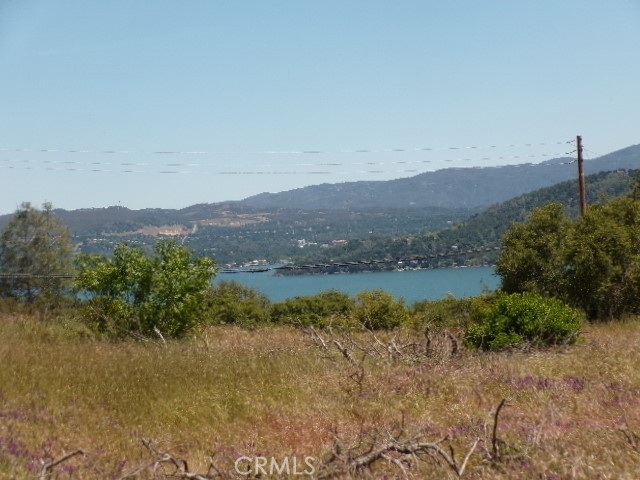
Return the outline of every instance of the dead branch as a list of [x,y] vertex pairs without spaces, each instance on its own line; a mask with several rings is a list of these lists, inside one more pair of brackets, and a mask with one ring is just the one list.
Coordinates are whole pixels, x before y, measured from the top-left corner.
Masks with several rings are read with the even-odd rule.
[[312,338],[317,341],[324,350],[328,350],[328,346],[326,342],[323,337],[319,335],[312,325],[309,329],[311,333]]
[[492,461],[496,462],[500,460],[499,442],[500,442],[497,436],[499,416],[501,411],[503,407],[508,406],[506,399],[502,399],[495,411],[494,418],[493,430],[492,435]]
[[[331,457],[320,467],[319,480],[333,479],[364,470],[371,471],[377,462],[384,461],[397,467],[405,478],[409,478],[407,467],[430,458],[438,462],[442,461],[460,478],[465,474],[471,458],[482,439],[477,436],[466,453],[461,463],[456,458],[456,451],[448,436],[436,442],[423,441],[424,434],[419,434],[412,437],[407,436],[403,417],[402,422],[396,434],[388,430],[369,437],[370,441],[363,443],[363,432],[358,436],[359,440],[355,447],[345,448],[343,442],[335,434],[334,447]],[[491,443],[491,451],[488,455],[490,461],[494,464],[503,459],[501,448],[503,442],[498,437],[499,418],[503,408],[509,405],[504,398],[497,406],[493,415],[493,423]],[[640,446],[640,437],[625,429],[623,432],[632,446]]]
[[406,469],[402,463],[420,459],[420,455],[429,454],[435,454],[451,468],[458,477],[463,476],[469,460],[481,439],[477,438],[467,453],[461,465],[455,459],[454,448],[450,444],[450,454],[440,445],[449,440],[446,436],[444,439],[434,442],[425,442],[412,439],[404,441],[396,440],[389,440],[378,445],[372,446],[365,452],[347,459],[342,468],[330,468],[324,473],[318,476],[318,480],[325,480],[341,476],[349,472],[360,471],[364,469],[371,469],[373,465],[380,460],[385,460],[399,467],[406,479],[408,477]]
[[159,347],[163,347],[166,346],[159,341],[158,341],[134,331],[130,331],[125,333],[136,340],[152,344]]
[[405,479],[409,479],[408,474],[401,460],[392,457],[384,453],[381,456],[381,457],[391,463],[395,464],[401,471],[402,472]]
[[459,337],[446,330],[433,334],[425,329],[425,340],[420,340],[418,336],[407,333],[396,333],[390,338],[385,338],[384,335],[367,328],[362,331],[368,335],[362,336],[352,332],[335,332],[330,328],[322,334],[312,327],[305,327],[305,331],[312,341],[314,346],[328,353],[335,347],[340,354],[351,364],[355,363],[356,358],[355,352],[361,352],[365,358],[390,363],[399,362],[409,364],[418,364],[433,361],[441,363],[447,359],[459,355],[462,349],[462,344]]
[[303,350],[302,348],[286,347],[275,347],[277,348],[272,348],[261,354],[260,355],[262,356],[271,357],[277,354],[284,353],[295,353]]
[[334,339],[333,342],[336,347],[342,354],[351,365],[355,365],[357,363],[347,348],[342,345],[337,339]]
[[635,452],[640,453],[640,435],[637,434],[627,426],[623,428],[618,429],[624,436],[626,440],[629,445]]
[[161,341],[164,347],[166,347],[167,343],[164,337],[161,332],[157,327],[158,326],[154,326],[153,331],[157,334]]
[[[208,480],[230,478],[230,476],[226,475],[217,468],[213,456],[210,457],[210,463],[207,473],[199,473],[190,471],[187,461],[184,459],[175,457],[170,453],[161,451],[155,447],[154,442],[148,439],[142,439],[143,446],[151,453],[154,458],[150,461],[125,474],[121,475],[118,480],[123,480],[135,477],[146,470],[151,470],[153,478],[171,478],[195,480]],[[166,473],[161,472],[164,465],[168,465],[173,471]]]
[[78,449],[68,454],[64,455],[60,458],[52,461],[44,465],[41,471],[39,476],[39,480],[47,480],[50,476],[54,467],[55,467],[78,455],[85,455],[85,451],[81,449]]
[[469,460],[471,456],[475,450],[477,446],[480,441],[480,438],[476,438],[476,439],[472,446],[469,450],[463,461],[462,465],[459,467],[458,476],[462,476],[465,470]]
[[445,334],[451,343],[451,356],[456,356],[458,353],[460,348],[458,339],[448,331],[445,331]]

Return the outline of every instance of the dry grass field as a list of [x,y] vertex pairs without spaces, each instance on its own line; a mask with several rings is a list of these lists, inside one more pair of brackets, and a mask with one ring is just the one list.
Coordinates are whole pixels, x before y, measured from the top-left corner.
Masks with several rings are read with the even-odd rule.
[[[247,472],[255,457],[307,460],[314,466],[260,478],[370,478],[571,479],[575,478],[638,479],[640,463],[640,321],[587,326],[578,345],[534,352],[476,353],[460,350],[452,352],[447,338],[436,339],[431,349],[396,355],[389,346],[424,346],[425,337],[414,334],[351,337],[318,333],[321,338],[294,328],[262,328],[251,330],[228,327],[213,327],[190,339],[166,343],[150,341],[109,342],[95,338],[75,322],[45,322],[26,316],[6,314],[0,317],[0,478],[114,479],[159,478],[257,478],[237,473],[234,466],[240,457]],[[54,466],[53,462],[80,448],[81,452]],[[496,417],[496,410],[504,398],[506,402]]]

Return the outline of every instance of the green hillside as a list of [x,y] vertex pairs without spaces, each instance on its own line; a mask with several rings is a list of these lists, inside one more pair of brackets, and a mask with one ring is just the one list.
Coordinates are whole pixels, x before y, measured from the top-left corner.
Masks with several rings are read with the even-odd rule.
[[[425,256],[447,252],[454,253],[480,247],[499,247],[502,236],[513,222],[524,221],[532,210],[552,202],[559,202],[566,207],[570,215],[574,216],[578,214],[579,202],[577,180],[572,180],[534,191],[493,206],[460,224],[433,234],[406,237],[384,238],[352,241],[348,245],[325,250],[322,255],[301,257],[296,260],[304,264],[379,259],[407,259],[418,256]],[[620,170],[613,172],[604,172],[586,176],[588,203],[591,204],[628,193],[635,177],[640,176],[640,170]],[[474,265],[494,262],[497,256],[497,251],[447,257],[424,261],[423,266]],[[347,267],[350,271],[371,270],[372,266]],[[397,264],[391,263],[377,268],[397,268]]]

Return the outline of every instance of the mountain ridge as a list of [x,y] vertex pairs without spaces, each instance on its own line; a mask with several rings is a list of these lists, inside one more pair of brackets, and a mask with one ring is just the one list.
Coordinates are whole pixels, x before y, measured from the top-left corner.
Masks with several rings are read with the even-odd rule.
[[[290,205],[309,210],[332,208],[336,210],[358,208],[418,208],[431,207],[466,208],[483,208],[531,191],[575,178],[577,174],[574,158],[560,157],[537,164],[526,164],[489,167],[451,168],[422,173],[411,177],[381,181],[361,181],[314,185],[277,193],[263,193],[246,198],[238,203],[256,208],[282,208]],[[632,169],[640,167],[640,145],[633,145],[585,162],[586,174],[619,169]]]
[[[120,206],[71,210],[56,209],[55,213],[72,229],[75,243],[80,251],[109,254],[116,242],[127,241],[149,248],[160,238],[173,237],[190,246],[201,254],[213,256],[226,263],[250,261],[257,258],[272,261],[294,257],[315,250],[336,253],[330,246],[336,241],[367,241],[374,238],[424,235],[456,224],[500,202],[496,201],[488,206],[453,208],[447,205],[467,205],[481,202],[473,201],[473,193],[491,194],[484,201],[511,194],[508,200],[535,190],[536,181],[560,183],[555,177],[566,177],[575,182],[578,167],[562,157],[540,165],[455,169],[427,173],[405,179],[376,182],[355,182],[338,185],[337,191],[348,190],[345,201],[341,205],[335,195],[326,194],[326,184],[275,194],[277,199],[286,199],[287,206],[255,204],[247,200],[197,204],[180,209],[153,208],[133,210]],[[635,145],[586,162],[586,174],[599,170],[630,170],[640,168],[640,145]],[[434,198],[423,196],[423,201],[407,205],[407,200],[415,197],[424,190],[425,179],[448,194],[439,198],[443,206],[425,205]],[[0,216],[0,231],[11,220],[12,214]],[[305,201],[291,198],[292,192],[299,196],[312,192]],[[371,199],[381,202],[386,198],[392,205],[378,206]],[[548,176],[531,177],[531,173],[541,172]],[[440,183],[433,178],[445,178]]]
[[[406,259],[416,256],[439,254],[453,249],[465,251],[482,247],[490,247],[490,251],[458,258],[454,257],[438,259],[427,262],[430,266],[475,265],[491,263],[496,260],[501,242],[501,238],[513,222],[521,222],[527,219],[533,210],[552,202],[561,203],[573,219],[579,215],[579,198],[577,180],[573,179],[529,192],[492,206],[449,228],[425,235],[359,240],[352,242],[346,246],[336,246],[322,252],[314,257],[309,256],[296,259],[296,263],[304,264],[357,261],[361,259],[400,258]],[[587,176],[587,200],[590,205],[629,193],[636,179],[640,177],[640,169],[599,172]],[[334,269],[338,271],[356,271],[373,268],[369,265]],[[394,264],[387,264],[379,268],[396,268]]]

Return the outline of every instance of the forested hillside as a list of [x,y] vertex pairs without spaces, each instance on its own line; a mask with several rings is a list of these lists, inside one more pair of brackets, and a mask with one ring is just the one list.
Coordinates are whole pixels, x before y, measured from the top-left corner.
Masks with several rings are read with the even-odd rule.
[[[246,262],[258,259],[274,262],[307,252],[314,252],[325,248],[337,241],[395,236],[416,235],[440,230],[465,219],[475,212],[469,209],[425,208],[401,209],[366,209],[350,211],[340,210],[309,211],[289,208],[257,209],[234,202],[195,205],[181,210],[154,209],[132,210],[122,207],[114,207],[68,211],[56,209],[55,214],[71,229],[74,242],[82,253],[110,253],[114,245],[125,241],[150,248],[161,238],[176,238],[200,254],[215,257],[220,264]],[[7,215],[0,218],[0,231],[11,217]]]
[[[345,246],[337,246],[327,250],[318,256],[307,256],[296,260],[303,264],[348,261],[356,261],[364,259],[408,259],[412,257],[450,252],[451,257],[429,260],[424,263],[430,265],[456,265],[492,263],[497,258],[497,251],[483,252],[471,255],[452,255],[458,252],[481,247],[499,247],[502,236],[513,222],[524,221],[532,210],[552,202],[558,202],[565,206],[572,217],[578,214],[579,203],[577,181],[572,180],[516,197],[503,203],[491,207],[460,224],[433,234],[403,237],[354,241]],[[588,202],[591,204],[628,193],[635,178],[640,174],[640,170],[621,171],[597,173],[586,177]],[[365,269],[370,270],[371,266],[350,267],[349,270]],[[397,264],[390,264],[380,268],[396,268]]]

